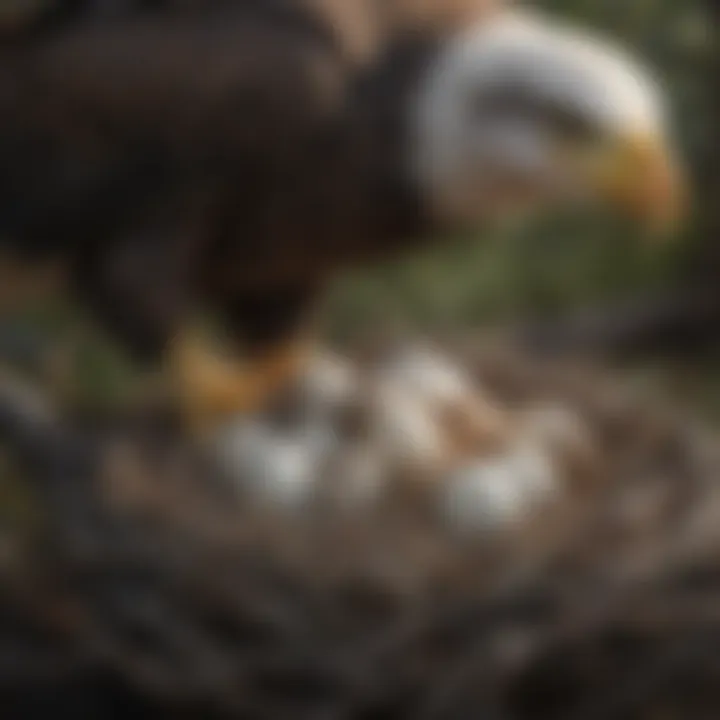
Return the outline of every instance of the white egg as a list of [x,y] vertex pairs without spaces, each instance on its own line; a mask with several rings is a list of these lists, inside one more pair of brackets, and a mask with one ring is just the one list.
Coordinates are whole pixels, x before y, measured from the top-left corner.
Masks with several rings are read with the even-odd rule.
[[439,468],[445,459],[447,450],[443,430],[438,423],[424,399],[386,381],[378,388],[372,413],[371,420],[374,441],[395,469],[411,471],[429,472]]
[[449,443],[459,441],[466,445],[474,439],[478,447],[489,444],[497,445],[504,443],[509,432],[507,413],[463,369],[433,350],[421,348],[406,351],[398,355],[381,369],[380,374],[383,382],[409,394],[424,404],[426,411],[434,415],[442,429],[442,433]]
[[338,357],[330,354],[321,354],[312,360],[304,372],[298,380],[297,392],[298,402],[304,403],[307,414],[314,418],[326,414],[334,407],[351,398],[359,392],[359,381],[356,369],[350,364]]
[[525,493],[529,503],[542,503],[557,494],[560,489],[561,472],[554,461],[549,448],[544,447],[537,443],[521,440],[510,452],[506,458],[515,476],[515,481]]
[[295,430],[293,435],[298,443],[306,445],[311,453],[319,459],[325,458],[339,449],[340,443],[339,435],[329,419],[325,418],[312,422],[308,422],[300,426]]
[[526,516],[528,509],[527,495],[522,483],[518,481],[517,473],[512,463],[505,457],[470,464],[455,471],[447,480],[441,500],[445,516],[453,528],[463,532],[497,533],[514,525]]
[[583,419],[569,409],[561,405],[553,404],[546,404],[528,410],[523,413],[520,432],[527,437],[555,452],[586,458],[592,455],[594,447],[594,441],[591,433]]
[[325,450],[306,436],[280,433],[255,421],[246,421],[225,429],[215,442],[216,456],[225,471],[243,492],[274,509],[297,509],[311,500],[315,493],[319,476],[321,456]]
[[560,491],[561,472],[554,461],[549,449],[521,437],[507,452],[489,459],[477,460],[455,470],[447,479],[443,502],[446,514],[451,523],[462,530],[487,531],[499,531],[524,520],[534,511],[551,501]]
[[464,371],[443,356],[429,348],[419,348],[407,349],[394,357],[381,368],[381,377],[396,386],[419,394],[429,402],[451,402],[461,400],[476,391],[471,380]]

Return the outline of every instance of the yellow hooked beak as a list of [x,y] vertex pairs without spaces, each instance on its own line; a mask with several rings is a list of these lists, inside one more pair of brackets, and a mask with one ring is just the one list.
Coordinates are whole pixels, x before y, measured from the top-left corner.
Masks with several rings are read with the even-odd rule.
[[674,154],[662,139],[648,134],[632,134],[614,139],[597,154],[591,170],[595,185],[602,199],[628,216],[641,222],[654,236],[671,234],[681,223],[687,211],[688,195],[685,180]]

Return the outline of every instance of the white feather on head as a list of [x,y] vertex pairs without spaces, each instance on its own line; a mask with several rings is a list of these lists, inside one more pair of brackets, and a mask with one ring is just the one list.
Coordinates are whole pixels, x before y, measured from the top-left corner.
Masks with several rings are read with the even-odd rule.
[[[440,215],[451,220],[476,220],[498,203],[493,191],[503,170],[525,175],[541,194],[550,191],[555,183],[568,198],[587,178],[559,175],[555,130],[532,113],[533,107],[540,108],[549,101],[581,119],[586,119],[607,139],[634,134],[662,139],[666,134],[666,115],[659,86],[652,74],[618,45],[536,13],[507,10],[466,29],[449,42],[421,84],[412,117],[415,141],[410,162],[417,179]],[[479,101],[500,89],[524,97],[524,111],[507,110],[491,118],[480,118],[473,112]]]

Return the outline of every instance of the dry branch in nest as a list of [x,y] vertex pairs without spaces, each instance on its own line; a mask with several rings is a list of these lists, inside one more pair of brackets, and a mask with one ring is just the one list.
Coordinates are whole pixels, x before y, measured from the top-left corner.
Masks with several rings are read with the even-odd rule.
[[4,717],[41,718],[62,711],[85,717],[347,718],[589,720],[596,718],[717,718],[720,618],[718,454],[714,438],[679,411],[635,401],[617,383],[592,373],[540,367],[527,359],[504,355],[477,360],[478,374],[509,405],[550,397],[569,403],[593,429],[599,451],[553,516],[521,526],[501,542],[472,541],[433,521],[413,493],[354,517],[321,512],[278,518],[242,502],[194,452],[179,446],[171,433],[99,423],[59,421],[43,404],[8,387],[0,404],[0,428],[11,451],[4,484],[15,489],[16,511],[4,521],[1,548],[0,701]]

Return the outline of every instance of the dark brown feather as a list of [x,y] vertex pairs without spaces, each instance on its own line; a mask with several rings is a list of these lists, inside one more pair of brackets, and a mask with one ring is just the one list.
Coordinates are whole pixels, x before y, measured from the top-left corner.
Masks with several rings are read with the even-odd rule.
[[[302,304],[341,268],[414,246],[430,229],[421,198],[406,171],[408,99],[439,45],[457,28],[495,4],[487,0],[281,0],[85,0],[54,13],[52,0],[0,43],[0,237],[30,258],[51,255],[66,258],[74,271],[75,291],[131,349],[155,356],[192,306],[202,303],[229,314],[242,332],[242,298],[248,298],[248,314],[277,297],[302,297]],[[287,317],[298,315],[298,307],[288,299]]]

